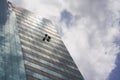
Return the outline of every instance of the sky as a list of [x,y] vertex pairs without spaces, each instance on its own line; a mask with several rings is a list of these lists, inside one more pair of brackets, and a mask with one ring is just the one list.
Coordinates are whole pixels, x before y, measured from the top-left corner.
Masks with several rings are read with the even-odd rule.
[[20,6],[40,15],[42,17],[44,17],[50,19],[56,27],[57,31],[61,35],[62,39],[70,53],[78,67],[80,71],[85,79],[86,80],[120,80],[120,36],[119,38],[120,32],[120,0],[9,0],[12,2],[16,5]]

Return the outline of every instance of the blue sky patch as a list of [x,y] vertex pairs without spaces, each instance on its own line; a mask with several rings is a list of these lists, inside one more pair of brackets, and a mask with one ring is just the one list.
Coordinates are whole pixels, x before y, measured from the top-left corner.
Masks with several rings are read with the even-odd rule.
[[70,26],[72,22],[73,16],[69,11],[65,10],[64,9],[61,13],[61,20],[60,18],[61,23],[63,20],[68,27]]
[[115,63],[116,65],[115,69],[113,69],[109,76],[108,80],[120,80],[120,53],[118,53],[117,56]]

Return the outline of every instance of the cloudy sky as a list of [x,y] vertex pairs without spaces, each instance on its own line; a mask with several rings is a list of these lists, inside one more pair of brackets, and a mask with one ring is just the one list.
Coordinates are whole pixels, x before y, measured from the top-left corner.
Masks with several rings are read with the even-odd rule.
[[57,26],[57,29],[70,53],[72,56],[79,69],[83,75],[85,79],[86,80],[120,80],[120,31],[120,0],[10,0],[10,1],[19,6],[27,9],[35,13],[37,13],[41,15],[41,17],[44,17],[49,19],[52,20],[53,24]]

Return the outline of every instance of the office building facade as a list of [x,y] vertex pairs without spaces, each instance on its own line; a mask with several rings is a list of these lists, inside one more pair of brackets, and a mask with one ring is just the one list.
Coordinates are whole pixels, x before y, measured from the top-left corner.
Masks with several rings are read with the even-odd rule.
[[72,58],[66,48],[60,37],[55,28],[55,27],[50,20],[43,18],[42,20],[39,16],[39,15],[33,13],[25,9],[14,6],[9,2],[7,3],[9,4],[4,6],[9,7],[5,9],[7,10],[6,15],[7,13],[6,19],[4,25],[1,19],[0,36],[0,80],[84,80],[82,76]]

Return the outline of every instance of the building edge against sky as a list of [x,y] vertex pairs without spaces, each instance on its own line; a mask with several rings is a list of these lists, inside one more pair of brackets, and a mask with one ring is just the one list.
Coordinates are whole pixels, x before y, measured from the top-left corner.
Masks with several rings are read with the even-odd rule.
[[72,58],[66,48],[60,37],[55,29],[54,25],[52,25],[51,21],[47,19],[43,18],[44,19],[40,19],[39,16],[25,9],[24,9],[14,6],[9,2],[8,1],[8,4],[6,0],[1,0],[0,7],[1,12],[0,13],[0,80],[84,80],[82,76]]

